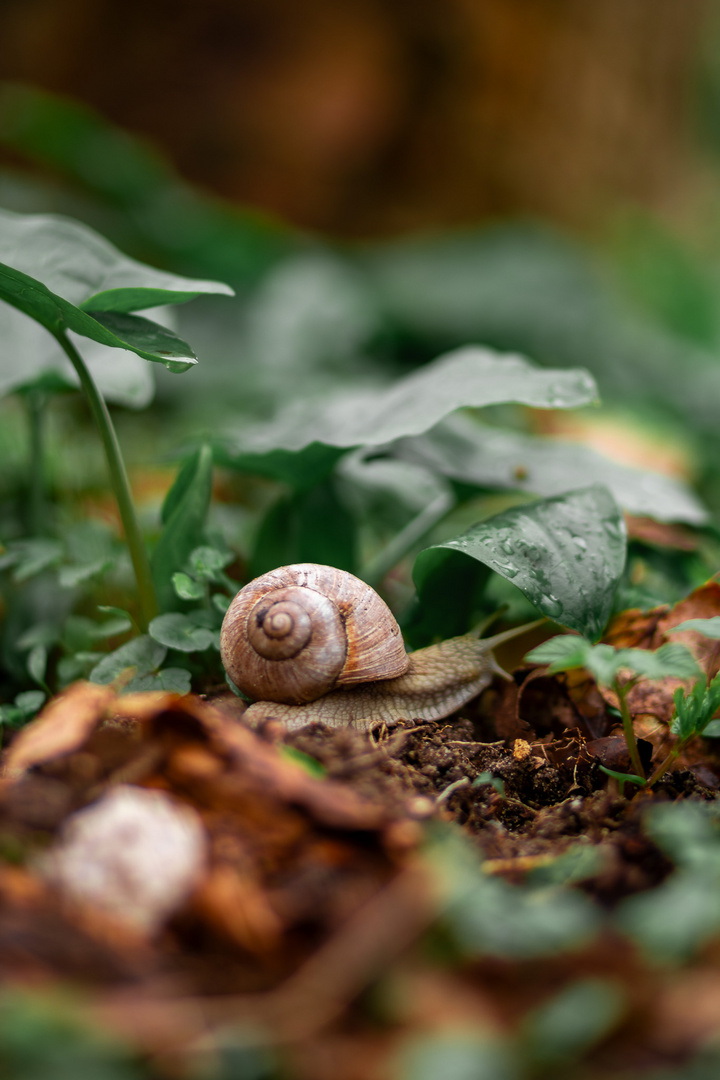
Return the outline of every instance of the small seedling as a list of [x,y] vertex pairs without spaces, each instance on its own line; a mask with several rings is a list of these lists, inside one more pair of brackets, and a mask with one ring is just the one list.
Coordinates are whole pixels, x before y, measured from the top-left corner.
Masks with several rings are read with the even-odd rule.
[[[104,346],[132,352],[147,360],[160,363],[176,374],[187,370],[198,361],[188,344],[165,327],[134,313],[161,304],[181,303],[203,293],[233,293],[228,286],[213,282],[191,280],[156,271],[121,255],[112,245],[85,227],[68,219],[50,216],[18,215],[0,211],[0,257],[12,259],[14,266],[0,260],[0,300],[23,313],[49,332],[69,362],[84,393],[102,441],[112,485],[136,577],[144,628],[159,610],[153,576],[136,515],[125,465],[107,404],[74,340],[78,336]],[[22,325],[6,310],[2,312],[4,344],[9,352],[24,341]],[[16,389],[26,391],[45,379],[47,371],[32,370],[33,357],[24,356],[27,367],[18,377]]]
[[[580,668],[584,668],[594,676],[598,684],[613,690],[617,697],[632,768],[634,774],[619,774],[627,782],[645,784],[646,777],[639,753],[627,700],[630,691],[640,680],[667,678],[697,679],[699,672],[697,664],[689,650],[678,644],[665,644],[655,651],[636,649],[617,649],[607,644],[593,645],[583,637],[571,635],[560,635],[545,642],[528,653],[524,659],[534,663],[548,664],[548,674]],[[682,743],[673,748],[674,759],[691,736],[700,732],[688,720],[683,728]],[[655,783],[672,762],[668,761],[647,781],[648,785]],[[688,717],[691,709],[696,708],[698,719],[705,716],[704,707],[699,704],[686,707]],[[681,699],[680,709],[685,709],[683,691],[679,690],[675,696],[676,710]],[[699,687],[698,703],[703,692],[702,683],[699,679],[692,693]],[[707,718],[709,723],[717,704]]]

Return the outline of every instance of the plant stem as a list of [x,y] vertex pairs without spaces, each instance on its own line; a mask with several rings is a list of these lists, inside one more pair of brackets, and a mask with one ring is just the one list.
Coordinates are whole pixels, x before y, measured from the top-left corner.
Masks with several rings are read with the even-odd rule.
[[632,767],[635,773],[645,779],[645,773],[640,758],[632,721],[627,702],[627,691],[632,684],[622,687],[616,677],[614,681],[614,689],[618,698],[623,727]]
[[23,395],[28,417],[30,438],[29,517],[28,524],[31,535],[38,536],[47,532],[45,505],[44,454],[43,424],[47,397],[41,390],[34,389]]
[[450,497],[443,493],[436,498],[408,523],[362,570],[361,575],[364,581],[374,587],[380,584],[389,571],[423,538],[452,507],[453,503]]
[[646,787],[651,788],[666,772],[678,757],[685,745],[685,741],[676,745],[667,755],[648,780]]
[[64,333],[59,332],[57,339],[76,371],[87,399],[103,444],[113,489],[117,503],[136,578],[141,612],[141,630],[146,631],[149,623],[159,610],[149,562],[136,515],[126,469],[117,437],[107,406],[81,356]]

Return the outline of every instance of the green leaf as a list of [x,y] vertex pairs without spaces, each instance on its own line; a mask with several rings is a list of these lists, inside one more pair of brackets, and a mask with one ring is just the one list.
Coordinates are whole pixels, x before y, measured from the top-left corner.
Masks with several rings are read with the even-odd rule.
[[310,775],[316,777],[323,777],[327,774],[327,770],[324,765],[316,759],[293,746],[289,745],[280,745],[279,752],[282,757],[300,766]]
[[[547,227],[515,223],[429,238],[417,238],[373,246],[362,254],[362,265],[372,274],[374,289],[394,330],[427,349],[480,340],[499,349],[518,351],[548,365],[562,367],[577,364],[578,357],[602,382],[605,396],[611,395],[625,407],[634,402],[646,410],[655,403],[687,418],[691,430],[716,431],[720,371],[707,352],[645,320],[621,302],[609,286],[607,268],[598,265],[597,251],[591,252]],[[658,272],[665,273],[665,264],[658,263]]]
[[215,449],[215,457],[218,463],[226,467],[279,481],[297,490],[306,490],[327,479],[346,450],[313,441],[299,450],[271,449],[264,451],[241,451],[222,442]]
[[489,955],[517,958],[540,957],[575,948],[593,936],[598,926],[598,913],[589,900],[576,891],[545,888],[537,889],[514,886],[483,873],[465,837],[434,826],[427,834],[423,853],[441,890],[442,920],[456,945],[467,958]]
[[[170,329],[146,318],[135,315],[100,311],[95,311],[92,317],[113,335],[122,345],[148,360],[162,363],[172,373],[182,373],[197,363],[197,358],[191,347]],[[103,343],[110,345],[110,340]]]
[[15,542],[8,545],[8,549],[0,562],[0,568],[14,566],[13,581],[17,583],[23,582],[60,562],[63,556],[63,547],[58,541],[41,538],[34,538]]
[[191,688],[191,673],[185,668],[163,668],[156,673],[137,675],[125,686],[123,692],[128,693],[155,691],[163,691],[181,694],[189,693]]
[[629,668],[639,677],[651,679],[660,679],[669,677],[680,678],[695,678],[700,672],[696,661],[688,649],[678,644],[667,644],[654,651],[638,649],[627,649],[617,650],[616,659],[618,668]]
[[[32,318],[56,337],[70,331],[109,347],[129,350],[147,360],[161,363],[174,372],[182,372],[196,363],[197,359],[188,345],[166,328],[139,316],[109,312],[98,312],[90,315],[49,291],[42,283],[14,268],[0,263],[0,299]],[[5,345],[12,345],[12,321],[9,340]],[[18,385],[27,381],[25,376]]]
[[717,674],[708,686],[705,677],[699,678],[689,693],[684,693],[681,687],[673,694],[676,714],[671,722],[671,731],[684,741],[696,734],[714,738],[714,733],[711,729],[713,725],[713,717],[720,707],[720,674]]
[[542,643],[527,653],[524,658],[527,662],[545,665],[549,665],[547,674],[553,674],[586,666],[593,646],[584,638],[573,635],[558,635]]
[[624,784],[629,782],[640,787],[644,787],[648,783],[647,779],[632,773],[625,773],[608,768],[603,765],[599,765],[599,769],[604,773],[619,782],[621,786],[621,794]]
[[470,1033],[461,1025],[457,1031],[444,1031],[439,1034],[417,1034],[401,1046],[390,1074],[400,1080],[460,1080],[517,1080],[521,1075],[521,1067],[513,1049],[507,1042],[482,1034]]
[[470,560],[458,552],[438,546],[420,554],[423,560],[420,570],[416,561],[415,583],[417,590],[417,601],[402,623],[403,635],[412,648],[423,647],[441,638],[448,638],[464,633],[477,622],[482,608],[482,598],[490,573],[488,567],[478,561]]
[[666,633],[673,633],[685,631],[697,631],[705,636],[715,640],[720,639],[720,616],[705,619],[701,618],[691,619],[667,629]]
[[0,263],[6,263],[33,277],[68,302],[85,310],[127,312],[166,304],[181,303],[205,293],[233,295],[232,288],[219,282],[189,279],[150,267],[124,255],[105,239],[84,224],[58,215],[33,214],[23,215],[0,209]]
[[166,648],[155,641],[148,635],[141,635],[103,657],[90,672],[89,677],[90,681],[102,684],[109,684],[129,668],[136,668],[136,675],[143,675],[157,670],[166,656]]
[[[203,292],[229,292],[227,287],[211,282],[195,282],[146,267],[120,254],[101,237],[74,221],[46,215],[18,215],[0,210],[0,298],[18,311],[0,304],[0,394],[28,386],[56,374],[65,388],[77,386],[77,377],[60,347],[17,312],[30,317],[55,336],[72,331],[92,341],[83,347],[83,356],[106,399],[137,407],[147,404],[152,396],[152,378],[146,367],[130,356],[120,358],[114,350],[123,349],[179,372],[196,361],[187,345],[165,328],[127,313],[130,307],[178,302]],[[97,317],[82,308],[101,291],[106,313],[97,312]],[[143,303],[144,285],[150,286]]]
[[47,648],[43,645],[37,645],[29,653],[26,662],[28,671],[32,678],[41,686],[46,689],[45,677],[47,668],[48,655]]
[[658,679],[669,677],[692,678],[698,675],[697,663],[691,653],[683,645],[665,645],[654,651],[638,649],[616,649],[607,644],[591,645],[586,639],[568,635],[561,635],[545,642],[530,651],[524,658],[532,663],[549,664],[548,674],[584,667],[592,673],[598,683],[605,686],[612,686],[618,674],[624,670],[630,671],[635,677]]
[[95,643],[126,632],[131,628],[131,620],[126,616],[115,616],[101,623],[83,616],[71,615],[66,621],[63,629],[62,640],[63,647],[70,652],[75,653],[91,649]]
[[185,615],[180,613],[167,613],[156,617],[150,622],[149,629],[150,635],[154,640],[167,647],[184,652],[202,651],[213,645],[215,638],[212,631],[202,626],[198,626]]
[[221,578],[221,571],[234,560],[234,554],[230,551],[217,549],[208,545],[203,545],[192,551],[188,561],[188,565],[190,572],[197,580],[217,583]]
[[205,595],[205,584],[195,581],[186,574],[181,572],[177,572],[172,575],[173,586],[177,595],[181,599],[191,601],[201,600]]
[[138,630],[137,624],[129,612],[124,609],[114,606],[98,605],[97,611],[114,616],[127,624],[127,628],[129,629],[133,627]]
[[495,777],[490,770],[484,770],[472,781],[472,787],[479,787],[487,785],[491,786],[499,795],[504,797],[505,793],[505,786],[504,781],[499,777]]
[[577,1061],[594,1045],[607,1035],[626,1012],[626,996],[620,983],[599,978],[588,977],[574,981],[533,1009],[522,1022],[521,1033],[530,1059],[537,1070],[562,1067]]
[[42,691],[26,691],[17,695],[15,699],[14,704],[28,716],[37,713],[46,699],[46,694]]
[[114,561],[100,558],[89,564],[64,566],[60,570],[58,576],[59,585],[63,588],[71,589],[106,572],[114,565]]
[[498,354],[491,350],[473,346],[449,353],[411,374],[379,389],[346,391],[321,401],[299,401],[280,412],[274,421],[250,431],[245,429],[228,455],[244,461],[244,467],[249,467],[251,452],[261,456],[280,450],[297,451],[317,443],[344,448],[384,444],[399,438],[423,433],[460,407],[481,407],[512,402],[543,408],[573,408],[596,400],[597,392],[593,379],[582,368],[565,371],[538,368],[520,356]]
[[178,606],[172,580],[174,574],[183,571],[190,554],[203,542],[205,525],[211,499],[213,467],[212,453],[208,445],[203,445],[182,467],[166,498],[162,516],[164,526],[151,558],[151,567],[160,609],[166,611]]
[[356,555],[356,525],[354,519],[338,496],[335,485],[331,479],[307,491],[299,491],[278,500],[268,511],[260,525],[249,562],[250,577],[255,577],[278,566],[302,562],[314,562],[330,565],[353,572],[357,570]]
[[541,612],[553,620],[595,641],[600,635],[612,611],[613,594],[625,563],[626,537],[623,519],[610,493],[600,484],[555,498],[540,501],[507,511],[478,524],[461,536],[433,546],[420,553],[416,561],[413,576],[419,593],[437,566],[439,552],[450,550],[482,563],[512,582]]
[[511,489],[549,497],[592,483],[604,483],[620,506],[632,514],[650,516],[663,521],[682,521],[700,525],[707,520],[707,512],[692,491],[678,480],[659,474],[622,465],[583,445],[489,427],[478,423],[474,417],[460,414],[447,419],[423,436],[398,440],[389,450],[404,460],[426,466],[436,474],[483,488]]

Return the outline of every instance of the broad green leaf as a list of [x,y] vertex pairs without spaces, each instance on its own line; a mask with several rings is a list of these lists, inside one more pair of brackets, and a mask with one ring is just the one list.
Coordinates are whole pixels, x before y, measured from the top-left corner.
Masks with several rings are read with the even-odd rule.
[[13,705],[0,705],[0,726],[19,727],[34,717],[45,702],[47,695],[44,691],[26,691],[20,693],[16,696]]
[[154,640],[167,647],[184,652],[202,651],[212,646],[215,640],[215,636],[212,631],[196,624],[185,615],[181,613],[167,613],[156,617],[151,622],[149,628],[150,635]]
[[[447,551],[458,553],[483,564],[510,580],[545,616],[594,640],[599,637],[611,613],[614,593],[625,563],[626,537],[623,519],[610,493],[600,484],[555,498],[543,500],[512,509],[478,524],[461,536],[432,546],[419,554],[412,574],[419,593],[425,588],[429,576],[438,572]],[[456,593],[458,603],[462,603],[462,595]]]
[[124,255],[95,231],[77,221],[57,215],[37,214],[23,215],[0,209],[0,261],[37,279],[52,293],[56,293],[71,305],[89,310],[128,312],[171,303],[181,303],[205,293],[233,295],[233,290],[227,285],[214,281],[189,279],[150,267]]
[[61,636],[60,627],[56,621],[50,620],[33,624],[15,640],[16,648],[20,651],[29,650],[40,644],[49,649],[59,641]]
[[479,340],[497,349],[521,352],[547,366],[569,367],[581,361],[601,381],[604,395],[624,404],[638,403],[646,410],[651,403],[686,417],[692,429],[717,430],[717,402],[720,392],[720,370],[710,351],[666,331],[625,304],[609,286],[607,269],[597,265],[597,255],[544,226],[513,224],[377,245],[362,254],[362,264],[372,276],[376,294],[395,332],[408,335],[415,348],[437,349]]
[[90,682],[109,684],[130,667],[136,669],[135,675],[143,675],[157,670],[164,659],[167,649],[146,634],[133,639],[102,658],[91,671],[89,675]]
[[247,465],[250,451],[261,456],[280,449],[297,451],[316,443],[345,448],[383,444],[405,436],[417,435],[431,428],[447,415],[462,407],[482,407],[511,402],[542,408],[574,408],[598,399],[595,383],[585,370],[579,369],[564,371],[539,368],[520,356],[499,354],[484,348],[473,346],[454,351],[386,387],[339,393],[321,401],[300,401],[281,411],[274,421],[236,437],[234,450],[228,451],[230,457],[242,458]]
[[270,508],[260,525],[250,559],[249,575],[255,577],[278,566],[301,562],[323,563],[354,572],[357,568],[355,521],[338,496],[331,479],[307,491],[301,491],[282,498]]
[[124,349],[143,359],[159,362],[174,371],[182,371],[197,361],[186,343],[165,328],[127,313],[134,309],[179,302],[205,292],[231,292],[228,287],[212,282],[192,281],[145,266],[123,256],[92,230],[71,220],[50,215],[17,215],[0,209],[0,298],[17,311],[0,303],[0,393],[7,393],[55,376],[68,388],[77,386],[77,378],[60,347],[23,316],[29,316],[56,337],[62,332],[83,336],[82,354],[105,398],[139,408],[152,398],[152,376],[133,356],[119,358],[113,350]]
[[483,488],[513,489],[547,497],[593,483],[602,483],[610,490],[619,506],[632,514],[650,516],[663,521],[682,521],[700,525],[707,520],[707,512],[692,491],[679,481],[664,475],[622,465],[603,456],[590,447],[481,425],[472,417],[460,414],[447,419],[425,435],[396,441],[390,451],[404,460],[423,465],[440,475]]
[[194,549],[201,545],[212,493],[213,462],[211,449],[204,444],[182,467],[166,498],[162,514],[163,529],[151,558],[151,568],[161,610],[166,611],[177,607],[178,603],[172,581],[173,575],[184,570],[186,562]]
[[215,449],[215,457],[218,463],[227,467],[280,481],[299,491],[308,490],[329,477],[338,461],[346,451],[340,448],[313,441],[298,450],[276,449],[243,452],[229,447],[225,442]]
[[[91,316],[127,348],[148,360],[161,363],[173,373],[182,373],[197,363],[197,358],[189,345],[168,328],[143,317],[131,314],[97,311]],[[103,343],[110,345],[114,344],[108,340]]]
[[[162,363],[172,371],[180,373],[198,361],[189,346],[169,330],[140,316],[113,312],[87,313],[51,292],[40,282],[12,267],[0,263],[0,299],[36,321],[56,337],[69,331],[106,346],[129,350],[147,360]],[[13,339],[2,341],[5,349],[12,346]],[[12,319],[10,329],[12,336]]]
[[705,619],[701,618],[691,619],[667,629],[666,633],[674,633],[684,631],[696,631],[712,639],[720,639],[720,616]]
[[490,574],[489,568],[481,562],[469,559],[457,552],[438,548],[424,551],[422,569],[416,578],[417,602],[402,621],[403,637],[413,649],[423,647],[441,638],[448,638],[464,633],[478,621],[482,608],[482,596]]

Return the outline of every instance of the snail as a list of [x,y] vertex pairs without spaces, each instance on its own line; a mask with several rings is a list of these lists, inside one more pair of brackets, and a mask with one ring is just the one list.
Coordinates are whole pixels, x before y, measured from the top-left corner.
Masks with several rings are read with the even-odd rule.
[[509,678],[493,659],[492,648],[536,625],[530,624],[481,640],[477,630],[407,654],[399,626],[386,604],[372,588],[350,573],[324,565],[305,563],[282,567],[254,579],[237,593],[226,612],[221,631],[221,657],[229,678],[245,694],[255,701],[244,714],[252,724],[275,718],[294,730],[317,720],[331,726],[368,729],[380,721],[390,725],[401,719],[437,720],[447,716],[482,691],[496,674]]

